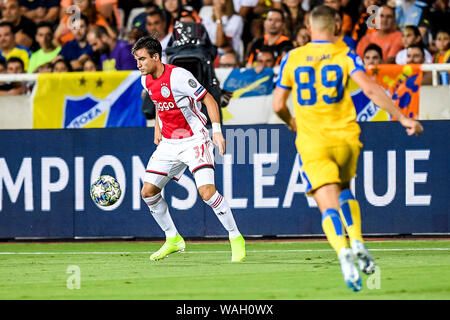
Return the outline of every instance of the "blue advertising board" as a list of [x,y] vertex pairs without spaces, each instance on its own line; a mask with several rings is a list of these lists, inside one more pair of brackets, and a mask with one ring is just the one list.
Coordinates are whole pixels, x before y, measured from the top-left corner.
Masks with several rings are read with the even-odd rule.
[[[101,129],[21,130],[0,130],[0,238],[53,238],[122,237],[155,238],[164,236],[151,215],[140,195],[146,164],[155,147],[153,143],[153,128],[105,128]],[[424,121],[424,134],[419,137],[408,137],[398,122],[360,122],[362,129],[361,140],[364,145],[352,187],[361,206],[364,234],[448,233],[450,224],[447,202],[450,192],[448,144],[450,137],[449,121]],[[295,135],[282,125],[260,125],[256,126],[224,126],[224,135],[227,140],[227,154],[223,157],[216,152],[216,186],[231,206],[240,231],[245,235],[315,235],[322,234],[319,212],[313,200],[304,194],[305,185],[299,172],[299,165],[294,143]],[[198,195],[192,176],[187,170],[180,181],[169,183],[164,190],[164,196],[169,205],[174,222],[182,235],[186,237],[223,236],[227,234],[213,212]],[[101,174],[110,174],[117,177],[122,187],[123,195],[118,203],[110,207],[97,207],[89,197],[89,185]]]

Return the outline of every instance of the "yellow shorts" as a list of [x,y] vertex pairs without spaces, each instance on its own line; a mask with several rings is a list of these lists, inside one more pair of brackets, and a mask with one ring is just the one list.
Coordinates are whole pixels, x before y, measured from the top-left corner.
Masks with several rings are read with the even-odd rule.
[[314,191],[324,185],[329,184],[336,183],[341,185],[348,184],[352,178],[356,176],[357,164],[362,145],[359,141],[356,143],[349,143],[336,146],[321,147],[301,148],[299,155],[301,171],[303,179],[306,180],[307,185],[306,192],[308,195],[312,195]]

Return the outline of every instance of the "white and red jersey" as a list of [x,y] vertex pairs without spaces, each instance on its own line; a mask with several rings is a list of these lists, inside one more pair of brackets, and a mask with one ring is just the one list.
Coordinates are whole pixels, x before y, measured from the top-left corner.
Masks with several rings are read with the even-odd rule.
[[201,104],[200,100],[206,95],[207,91],[195,78],[192,73],[183,68],[168,64],[164,64],[165,69],[163,73],[159,78],[155,79],[149,74],[141,77],[141,82],[143,86],[148,93],[158,112],[159,122],[163,138],[170,139],[181,139],[191,137],[198,134],[204,134],[207,120],[206,116],[201,111]]

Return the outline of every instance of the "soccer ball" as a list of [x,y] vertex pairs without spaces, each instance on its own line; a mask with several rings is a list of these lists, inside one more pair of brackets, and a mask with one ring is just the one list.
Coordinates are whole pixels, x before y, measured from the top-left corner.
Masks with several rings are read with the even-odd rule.
[[101,206],[110,206],[118,201],[121,195],[121,190],[120,186],[118,182],[114,177],[107,175],[102,175],[91,185],[90,190],[90,194],[93,201],[97,204]]

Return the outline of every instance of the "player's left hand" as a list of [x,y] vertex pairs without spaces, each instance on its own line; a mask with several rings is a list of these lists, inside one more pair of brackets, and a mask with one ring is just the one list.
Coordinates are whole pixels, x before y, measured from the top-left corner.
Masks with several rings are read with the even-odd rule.
[[214,143],[219,149],[220,154],[223,156],[225,152],[225,149],[226,143],[222,133],[218,132],[216,133],[214,133],[212,139]]

